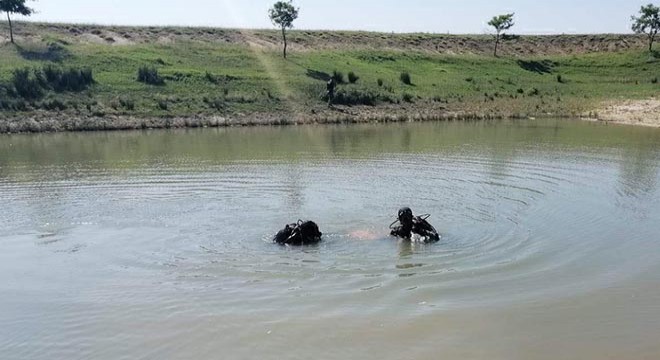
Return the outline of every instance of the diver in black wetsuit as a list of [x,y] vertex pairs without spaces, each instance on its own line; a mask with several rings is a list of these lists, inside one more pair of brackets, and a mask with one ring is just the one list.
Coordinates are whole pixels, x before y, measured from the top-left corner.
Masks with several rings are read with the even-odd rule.
[[427,242],[434,242],[439,240],[440,236],[434,227],[426,221],[430,215],[414,216],[412,210],[406,207],[399,210],[398,215],[398,220],[390,225],[391,231],[391,235],[406,239],[411,239],[412,235],[416,234],[422,237]]
[[273,242],[283,245],[293,245],[298,246],[315,244],[321,241],[322,234],[319,230],[317,224],[311,221],[304,221],[300,220],[296,223],[286,225],[284,229],[278,232],[273,239]]

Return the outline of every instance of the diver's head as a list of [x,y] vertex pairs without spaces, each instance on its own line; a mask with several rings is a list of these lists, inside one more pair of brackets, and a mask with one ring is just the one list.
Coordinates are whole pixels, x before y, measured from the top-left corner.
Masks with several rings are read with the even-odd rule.
[[398,212],[398,218],[399,222],[403,225],[408,225],[412,224],[413,220],[413,213],[411,209],[407,207],[403,207],[405,208],[401,208]]

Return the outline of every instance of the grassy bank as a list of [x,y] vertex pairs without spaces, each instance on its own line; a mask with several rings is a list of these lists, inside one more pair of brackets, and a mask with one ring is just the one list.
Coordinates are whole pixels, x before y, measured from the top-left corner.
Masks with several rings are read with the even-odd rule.
[[[578,115],[596,111],[602,102],[617,99],[644,99],[659,93],[660,59],[644,51],[637,37],[612,36],[600,52],[576,45],[569,51],[571,44],[584,43],[570,37],[534,37],[513,38],[504,44],[506,56],[494,58],[481,49],[469,51],[474,45],[461,37],[418,35],[418,48],[408,35],[365,33],[296,32],[291,37],[299,42],[287,60],[283,59],[277,46],[277,33],[268,31],[250,32],[210,29],[146,28],[113,28],[86,26],[30,24],[23,23],[18,26],[18,45],[0,44],[0,132],[19,131],[59,130],[183,126],[217,126],[241,122],[264,123],[367,121],[382,117],[393,120],[437,118]],[[70,79],[49,75],[56,80],[38,82],[41,77],[60,70],[91,71],[92,82],[72,87]],[[329,110],[323,98],[326,79],[336,71],[346,83],[339,85],[337,107]],[[430,48],[424,39],[447,42],[462,41],[465,45],[451,44],[457,51]],[[352,40],[360,34],[387,42],[387,47],[359,46],[364,39]],[[537,38],[537,45],[555,43],[546,53],[540,45],[536,54],[516,53],[515,48],[529,49]],[[36,93],[18,94],[16,81],[40,88]],[[30,68],[28,80],[16,80],[16,69]],[[137,81],[140,67],[147,73],[148,83]],[[486,37],[470,37],[484,48],[488,42]],[[327,38],[318,47],[314,46],[313,39]],[[410,84],[402,82],[402,74],[410,74]],[[150,44],[143,40],[158,33]],[[191,36],[192,30],[209,36]],[[348,74],[355,74],[351,84]]]

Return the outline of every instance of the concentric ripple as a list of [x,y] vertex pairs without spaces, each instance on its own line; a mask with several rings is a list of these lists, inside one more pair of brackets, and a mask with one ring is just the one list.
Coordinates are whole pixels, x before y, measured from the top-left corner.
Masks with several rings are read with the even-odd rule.
[[[51,347],[69,338],[89,337],[92,343],[107,332],[87,333],[96,321],[128,326],[138,319],[167,323],[169,317],[245,316],[326,317],[358,316],[376,319],[393,314],[411,320],[442,311],[485,308],[509,308],[541,301],[558,301],[626,283],[660,264],[658,173],[660,133],[558,121],[534,123],[420,124],[377,126],[205,130],[201,131],[15,136],[0,137],[0,246],[0,293],[0,321],[12,332],[1,338],[0,348],[15,349],[22,357],[37,358],[36,349],[49,349],[64,357],[72,349]],[[420,244],[389,238],[387,228],[400,206],[410,206],[416,213],[432,213],[430,220],[443,235],[440,243]],[[273,245],[269,239],[283,225],[303,217],[317,221],[325,235],[322,245],[294,249]],[[186,335],[184,328],[164,326],[163,338]],[[51,332],[34,335],[35,325]],[[20,353],[26,343],[36,352]],[[92,349],[78,349],[80,354],[93,355]],[[107,358],[118,355],[105,348]]]

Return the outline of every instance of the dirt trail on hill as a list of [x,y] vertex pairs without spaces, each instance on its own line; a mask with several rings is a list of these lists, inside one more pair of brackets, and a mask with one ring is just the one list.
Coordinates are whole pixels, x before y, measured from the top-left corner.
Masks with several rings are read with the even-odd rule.
[[[75,43],[103,43],[116,46],[146,43],[156,43],[165,44],[180,41],[191,41],[228,44],[257,44],[264,48],[279,49],[281,42],[279,30],[240,30],[216,28],[188,27],[146,27],[104,26],[80,24],[58,24],[19,22],[15,26],[16,39],[35,41],[52,41],[53,36],[62,42]],[[301,51],[319,49],[372,49],[413,50],[438,53],[459,54],[491,54],[493,50],[493,37],[488,35],[453,35],[418,33],[410,34],[400,34],[350,31],[316,31],[297,30],[288,32],[292,50]],[[647,45],[645,36],[616,34],[595,34],[587,35],[509,36],[504,40],[500,51],[501,55],[518,56],[576,54],[605,51],[609,52],[633,49],[644,49]],[[0,32],[7,32],[7,24],[1,23]],[[7,41],[0,35],[0,42]]]

